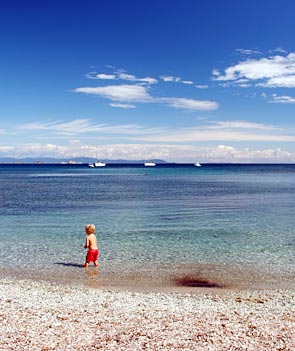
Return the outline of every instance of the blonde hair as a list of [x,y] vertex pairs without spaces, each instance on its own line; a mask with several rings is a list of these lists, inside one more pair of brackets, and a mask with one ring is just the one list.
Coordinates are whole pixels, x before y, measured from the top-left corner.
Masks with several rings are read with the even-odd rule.
[[85,227],[86,232],[89,233],[94,233],[96,228],[94,224],[87,224]]

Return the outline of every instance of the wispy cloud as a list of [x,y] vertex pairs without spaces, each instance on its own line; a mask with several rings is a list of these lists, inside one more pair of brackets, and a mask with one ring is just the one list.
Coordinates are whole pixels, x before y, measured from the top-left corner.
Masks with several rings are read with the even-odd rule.
[[136,76],[129,74],[128,74],[123,71],[122,72],[118,71],[120,72],[117,72],[118,79],[126,80],[127,81],[143,83],[151,84],[155,84],[159,81],[156,79],[151,77],[137,78]]
[[204,110],[202,111],[209,110],[215,110],[219,107],[218,103],[211,101],[205,101],[192,99],[184,98],[158,98],[157,101],[166,103],[171,107],[178,109],[197,110]]
[[139,135],[143,134],[145,135],[161,133],[166,130],[163,128],[150,128],[136,124],[131,124],[113,125],[104,123],[102,124],[97,124],[93,123],[88,119],[76,119],[71,121],[65,122],[58,121],[29,123],[18,126],[18,131],[23,132],[40,132],[44,131],[47,133],[52,132],[53,134],[66,135],[77,135],[86,134],[93,135],[94,133],[107,134],[130,135]]
[[123,70],[116,70],[111,74],[100,73],[94,72],[90,72],[86,74],[86,77],[90,79],[109,80],[123,80],[131,82],[147,84],[155,84],[159,81],[158,80],[152,77],[147,77],[139,78],[134,75],[130,74],[129,74]]
[[[260,142],[295,142],[295,136],[280,128],[269,125],[244,121],[223,121],[221,122],[217,122],[195,126],[188,128],[183,128],[176,130],[167,130],[167,131],[157,135],[152,134],[140,136],[140,140],[148,142],[171,142],[178,143],[219,141],[220,142],[239,142],[243,141]],[[135,140],[139,140],[135,136]]]
[[271,96],[271,100],[269,102],[273,103],[282,104],[295,104],[295,98],[290,96],[281,96],[276,94],[272,94]]
[[190,80],[185,80],[179,77],[171,76],[169,76],[163,75],[159,77],[165,82],[173,82],[185,84],[190,85],[194,84],[194,82]]
[[[194,111],[204,110],[203,111],[218,109],[219,105],[216,101],[212,101],[195,99],[183,97],[165,97],[151,95],[150,91],[152,85],[160,82],[156,79],[148,76],[140,78],[128,73],[122,69],[117,69],[111,66],[107,67],[113,70],[112,74],[92,72],[88,73],[86,77],[91,79],[102,80],[128,81],[131,84],[113,84],[93,87],[89,86],[81,87],[74,89],[75,92],[98,96],[113,101],[109,104],[111,107],[128,109],[136,107],[135,103],[148,103],[163,104],[176,109],[182,109]],[[159,78],[164,82],[168,82],[181,83],[189,86],[193,86],[199,89],[207,89],[208,85],[193,84],[195,83],[191,80],[185,80],[179,77],[173,76],[163,75]]]
[[[232,85],[245,86],[245,84],[263,87],[282,87],[291,88],[295,87],[295,53],[290,53],[284,56],[279,55],[257,59],[248,59],[237,64],[229,67],[224,70],[224,74],[221,74],[219,70],[214,69],[212,73],[213,75],[212,80],[222,82],[226,82]],[[246,79],[248,83],[241,83],[241,79],[245,80]]]
[[[138,102],[141,103],[154,103],[165,104],[173,108],[179,109],[194,110],[196,111],[201,110],[205,111],[210,110],[216,110],[219,106],[217,102],[211,101],[204,101],[195,99],[181,98],[170,97],[164,98],[151,96],[148,91],[149,87],[140,85],[108,85],[110,86],[96,87],[83,87],[75,89],[74,91],[80,93],[90,94],[102,97],[116,102],[115,106],[111,104],[111,106],[118,107],[122,107],[122,103]],[[117,103],[120,102],[120,106]]]
[[221,121],[209,122],[189,127],[185,127],[177,129],[170,127],[149,127],[137,124],[124,124],[120,125],[104,124],[97,124],[93,123],[88,119],[77,119],[66,122],[59,121],[51,122],[40,122],[24,124],[18,127],[18,131],[24,133],[38,132],[38,138],[44,131],[44,136],[50,140],[56,135],[65,136],[75,136],[84,137],[83,134],[93,138],[98,135],[106,140],[112,140],[115,134],[117,139],[136,142],[142,142],[182,144],[204,142],[235,142],[248,141],[263,142],[267,141],[276,142],[294,142],[295,138],[294,133],[291,133],[290,129],[287,130],[282,127],[246,121]]
[[278,52],[286,54],[288,53],[286,50],[280,47],[278,47],[272,51],[277,52]]
[[295,97],[285,95],[271,94],[262,93],[261,96],[262,97],[266,99],[269,103],[280,104],[295,104]]
[[214,125],[209,127],[209,128],[216,129],[239,129],[244,130],[246,129],[263,130],[267,131],[272,130],[281,130],[280,128],[270,125],[268,125],[260,123],[245,121],[235,120],[233,121],[218,121],[213,124]]
[[106,125],[102,124],[97,125],[93,124],[87,119],[77,119],[67,122],[56,121],[48,122],[40,122],[28,123],[18,126],[18,130],[22,132],[43,131],[49,132],[49,131],[60,134],[68,135],[72,135],[92,132],[94,130],[98,130]]
[[258,55],[263,54],[260,51],[251,49],[236,49],[236,51],[242,54],[247,55]]

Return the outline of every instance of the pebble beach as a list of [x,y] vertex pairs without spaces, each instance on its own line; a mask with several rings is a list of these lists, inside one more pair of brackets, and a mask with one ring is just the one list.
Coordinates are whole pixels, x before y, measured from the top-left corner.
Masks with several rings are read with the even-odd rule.
[[64,285],[41,281],[26,280],[13,278],[1,278],[0,283],[0,300],[1,304],[0,321],[1,351],[17,350],[21,351],[78,350],[134,351],[139,350],[207,350],[250,350],[287,350],[291,351],[295,349],[295,290],[235,291],[231,290],[211,292],[199,290],[195,293],[189,292],[142,292],[107,290],[75,285]]

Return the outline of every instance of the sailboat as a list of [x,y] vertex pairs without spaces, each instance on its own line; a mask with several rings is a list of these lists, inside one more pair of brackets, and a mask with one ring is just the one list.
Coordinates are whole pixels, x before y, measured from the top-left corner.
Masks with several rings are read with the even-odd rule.
[[151,161],[145,161],[144,164],[144,166],[148,167],[152,167],[156,166],[156,163]]
[[196,162],[195,161],[194,166],[199,167],[203,166],[198,162]]
[[[105,167],[106,165],[106,163],[101,160],[98,161],[98,160],[95,162],[94,163],[94,167]],[[97,154],[97,151],[96,154],[96,159],[98,159]]]
[[104,167],[106,166],[106,163],[102,161],[96,161],[98,162],[90,163],[88,165],[89,168]]
[[99,162],[95,162],[94,165],[96,167],[105,167],[106,165],[106,163],[102,161],[97,161]]

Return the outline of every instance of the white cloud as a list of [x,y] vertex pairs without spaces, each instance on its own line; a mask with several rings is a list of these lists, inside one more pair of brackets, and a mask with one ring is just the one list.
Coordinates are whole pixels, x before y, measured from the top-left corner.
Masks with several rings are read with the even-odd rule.
[[[157,79],[150,77],[139,78],[134,75],[126,73],[124,70],[117,70],[119,71],[115,71],[111,74],[100,73],[94,72],[90,72],[85,76],[90,79],[109,80],[122,80],[140,83],[151,84],[155,84],[159,81]],[[113,67],[110,68],[114,69]]]
[[294,97],[286,96],[280,96],[276,94],[272,94],[272,100],[268,102],[282,104],[295,104],[295,99]]
[[10,146],[0,146],[0,154],[4,154],[13,152],[15,148],[16,147]]
[[151,96],[149,95],[147,87],[139,85],[130,85],[124,84],[126,85],[112,85],[100,87],[83,87],[75,89],[74,91],[79,93],[83,93],[95,95],[103,97],[114,101],[139,102],[147,102],[151,100]]
[[131,109],[136,108],[136,106],[131,104],[114,103],[113,103],[108,104],[113,107],[121,108],[126,109]]
[[218,108],[218,103],[217,103],[213,101],[204,101],[185,98],[176,98],[170,97],[172,98],[160,98],[157,100],[165,102],[170,106],[177,109],[198,110],[214,110]]
[[183,80],[183,79],[179,77],[171,76],[169,76],[163,75],[159,77],[165,82],[175,82],[184,84],[189,85],[193,85],[194,83],[193,81],[189,80]]
[[287,76],[275,77],[270,79],[266,82],[257,84],[257,86],[268,87],[277,87],[294,88],[295,86],[295,74],[293,75]]
[[197,87],[195,88],[202,89],[206,89],[210,86],[206,85],[197,84],[193,86]]
[[76,157],[91,157],[95,158],[98,153],[100,158],[105,159],[118,159],[141,160],[148,158],[158,158],[176,162],[195,162],[196,158],[201,162],[291,162],[293,163],[295,159],[295,153],[280,148],[264,149],[237,148],[227,144],[221,144],[211,147],[198,147],[191,145],[163,144],[154,144],[150,145],[135,143],[124,143],[108,144],[100,146],[80,143],[77,142],[66,145],[62,145],[50,143],[36,144],[18,145],[7,147],[0,147],[0,157],[17,157],[21,158],[28,157],[47,157],[66,158],[70,159]]
[[180,78],[177,78],[173,76],[166,76],[164,75],[159,77],[165,82],[173,82],[178,80],[176,79],[180,80]]
[[190,85],[194,84],[194,82],[189,80],[182,80],[181,82],[184,84]]
[[216,141],[223,142],[290,142],[294,142],[295,138],[293,135],[271,134],[265,133],[249,132],[238,130],[225,130],[227,129],[214,130],[206,128],[194,127],[186,129],[182,129],[178,131],[159,135],[141,136],[133,138],[135,140],[140,140],[148,142],[173,142],[177,143],[200,142]]
[[92,79],[110,80],[114,80],[116,79],[116,75],[112,74],[98,74],[95,72],[91,72],[87,74],[86,73],[86,77]]
[[150,84],[155,84],[159,81],[157,79],[150,77],[146,77],[141,79],[140,78],[139,82],[144,82]]
[[287,151],[280,148],[272,149],[264,149],[252,150],[248,148],[238,149],[234,147],[226,145],[220,145],[214,149],[212,148],[210,152],[210,157],[213,162],[214,159],[217,163],[218,161],[241,162],[245,162],[243,163],[252,162],[291,162],[295,159],[295,154]]
[[263,93],[262,92],[261,97],[262,97],[268,100],[269,103],[282,104],[295,104],[295,98],[290,96],[284,95],[272,94],[270,95]]
[[103,97],[111,100],[116,102],[125,103],[135,102],[144,103],[163,103],[169,106],[177,109],[200,110],[208,111],[209,110],[214,110],[218,108],[218,103],[213,101],[205,101],[193,99],[168,97],[167,98],[155,97],[151,96],[148,91],[148,87],[140,85],[108,85],[110,86],[98,87],[83,87],[75,89],[74,91],[80,93],[91,94]]
[[236,121],[219,121],[215,122],[213,126],[212,126],[208,128],[219,129],[225,129],[223,128],[232,129],[241,129],[268,130],[280,130],[280,128],[275,127],[271,125],[268,125],[260,123],[244,121],[234,120]]
[[[114,70],[113,74],[108,74],[92,72],[88,73],[87,77],[92,79],[113,80],[123,80],[131,82],[136,84],[125,84],[111,85],[92,87],[81,87],[74,89],[75,92],[99,96],[111,100],[110,106],[120,108],[135,108],[134,103],[152,103],[165,104],[170,107],[177,109],[195,110],[196,111],[201,110],[205,111],[218,109],[218,102],[197,99],[169,97],[161,98],[163,97],[153,96],[149,93],[150,85],[158,83],[157,79],[150,77],[139,78],[132,74],[127,73],[125,70],[117,70],[113,67],[109,67]],[[194,85],[194,82],[190,80],[183,80],[181,77],[163,75],[159,77],[165,82],[172,82],[181,83],[187,85],[193,85],[197,88],[202,89],[208,88],[208,85]]]
[[127,80],[127,81],[136,82],[140,82],[150,84],[156,84],[158,81],[154,78],[150,77],[138,78],[136,76],[122,72],[118,71],[117,74],[118,79]]
[[148,142],[179,143],[204,142],[284,142],[295,142],[295,136],[290,132],[278,127],[245,121],[224,121],[222,122],[218,122],[197,126],[193,126],[189,128],[183,128],[176,130],[172,129],[164,131],[159,134],[155,134],[136,136],[132,139]]
[[241,79],[245,79],[257,86],[272,87],[295,87],[295,53],[291,53],[285,56],[276,55],[267,58],[253,59],[248,59],[225,69],[223,76],[216,70],[214,70],[212,80],[223,82],[231,82],[232,84],[239,85],[241,84]]

